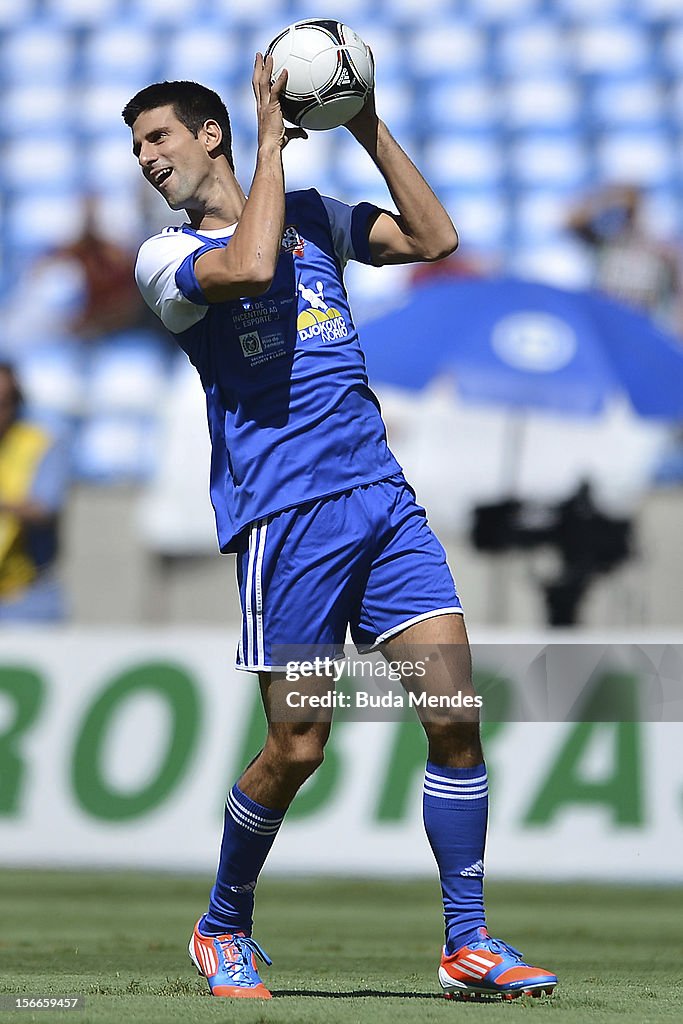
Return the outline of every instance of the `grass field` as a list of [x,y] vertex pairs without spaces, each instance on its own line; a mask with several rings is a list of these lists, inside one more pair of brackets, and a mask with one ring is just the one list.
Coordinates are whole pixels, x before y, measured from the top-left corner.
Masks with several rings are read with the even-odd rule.
[[512,1003],[462,1004],[441,999],[436,976],[441,926],[438,892],[433,882],[264,880],[260,885],[256,936],[275,961],[262,975],[276,997],[270,1002],[237,1002],[213,999],[185,955],[191,927],[205,903],[208,881],[159,875],[0,871],[0,994],[85,995],[85,1012],[0,1011],[1,1022],[64,1020],[102,1024],[235,1021],[250,1024],[389,1024],[547,1020],[553,1024],[618,1021],[642,1024],[683,1020],[682,949],[683,897],[681,889],[493,884],[487,886],[490,930],[523,950],[530,961],[557,971],[561,984],[552,1000],[519,999]]

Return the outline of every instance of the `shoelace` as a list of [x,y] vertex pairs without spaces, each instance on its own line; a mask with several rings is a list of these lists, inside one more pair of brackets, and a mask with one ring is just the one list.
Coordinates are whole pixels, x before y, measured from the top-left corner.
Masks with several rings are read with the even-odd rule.
[[[266,965],[270,966],[272,961],[256,941],[250,937],[236,935],[225,939],[218,938],[217,941],[223,955],[224,969],[237,980],[242,980],[249,975],[252,969],[251,954],[258,956]],[[230,955],[236,946],[239,954],[237,958]]]
[[502,940],[490,938],[479,941],[474,948],[485,948],[492,952],[501,954],[508,953],[515,957],[519,962],[523,962],[523,954],[518,950]]

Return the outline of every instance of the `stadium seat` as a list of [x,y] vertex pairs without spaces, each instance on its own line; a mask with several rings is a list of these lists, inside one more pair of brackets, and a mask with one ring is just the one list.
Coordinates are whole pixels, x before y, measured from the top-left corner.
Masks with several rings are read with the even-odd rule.
[[583,74],[602,76],[627,74],[647,70],[652,67],[652,55],[649,38],[638,26],[614,19],[610,21],[602,20],[591,25],[585,25],[575,30],[573,36],[577,71]]
[[48,344],[32,347],[18,359],[18,370],[27,403],[37,409],[69,419],[80,416],[84,412],[85,392],[84,353],[79,343],[52,341]]
[[514,22],[520,19],[524,19],[542,10],[544,0],[467,0],[465,10],[471,18],[491,23],[497,26],[506,25],[510,22]]
[[673,140],[659,131],[635,130],[603,135],[596,145],[596,163],[600,175],[607,180],[631,182],[642,186],[655,187],[667,186],[674,183],[679,172]]
[[195,24],[197,16],[201,9],[205,7],[202,0],[128,0],[127,15],[135,23],[150,27],[158,28],[189,26]]
[[666,126],[668,118],[664,91],[659,80],[651,76],[627,76],[626,78],[602,80],[595,83],[587,98],[586,106],[592,126],[599,131],[607,129],[624,128],[651,128],[655,130]]
[[449,134],[444,134],[440,136],[435,135],[425,144],[422,162],[428,180],[437,188],[460,187],[494,187],[502,181],[504,174],[504,163],[502,146],[494,135],[480,139],[472,136]]
[[286,147],[283,157],[287,185],[288,189],[319,187],[321,182],[329,180],[335,160],[335,141],[329,132],[312,132],[305,144],[295,143]]
[[75,477],[84,481],[103,485],[130,482],[142,482],[150,477],[156,461],[158,438],[158,426],[155,418],[133,417],[126,415],[98,415],[87,419],[80,426],[73,441],[73,469]]
[[[336,181],[345,188],[356,194],[356,202],[360,198],[359,191],[364,191],[368,188],[374,189],[383,184],[382,179],[372,159],[363,151],[359,147],[357,142],[347,133],[337,133],[335,140],[331,164]],[[410,139],[403,139],[404,144],[411,153],[416,154],[416,144]]]
[[30,23],[25,27],[20,25],[8,32],[3,42],[2,68],[5,81],[15,84],[30,84],[63,83],[69,80],[73,70],[76,52],[76,41],[74,36],[65,29],[54,25],[48,26],[42,23]]
[[137,159],[132,155],[130,130],[123,124],[119,114],[119,122],[114,131],[102,136],[91,135],[80,144],[83,162],[82,173],[82,180],[88,192],[114,190],[120,191],[124,186],[132,190],[143,181]]
[[648,189],[645,193],[643,203],[643,220],[648,226],[653,235],[677,243],[683,236],[683,206],[678,190],[670,187]]
[[532,188],[515,194],[514,215],[515,230],[518,237],[530,239],[537,243],[550,237],[557,237],[565,230],[570,210],[576,202],[576,195],[573,189],[564,189]]
[[204,82],[209,78],[227,82],[251,72],[254,59],[245,53],[236,34],[222,29],[216,21],[190,28],[181,27],[171,33],[167,44],[163,49],[159,78],[171,80],[192,80]]
[[501,105],[497,91],[487,78],[474,75],[466,78],[447,78],[443,81],[435,80],[424,85],[416,109],[416,122],[419,122],[423,133],[443,132],[450,129],[457,132],[490,135],[501,123]]
[[523,236],[511,251],[508,262],[509,272],[515,276],[538,281],[569,289],[591,288],[593,279],[592,261],[580,243],[559,236],[554,239],[542,240],[536,243]]
[[407,51],[415,77],[419,80],[430,79],[443,80],[445,76],[468,75],[485,68],[488,55],[486,33],[476,26],[465,23],[431,24],[427,22],[428,27],[416,28],[407,42]]
[[410,68],[406,69],[406,62],[405,41],[398,29],[385,23],[384,24],[360,15],[351,22],[352,26],[371,48],[375,60],[377,81],[381,83],[391,80],[404,83],[410,83],[412,72]]
[[409,266],[375,267],[366,267],[352,261],[347,266],[345,273],[345,281],[349,294],[353,296],[353,307],[354,319],[359,324],[397,305],[410,288],[411,270]]
[[510,225],[509,205],[505,191],[496,189],[473,189],[450,190],[444,188],[439,191],[439,197],[453,219],[460,237],[460,245],[465,256],[473,250],[499,255],[507,245]]
[[415,128],[424,115],[422,102],[416,105],[415,92],[412,82],[398,76],[391,76],[383,75],[378,82],[376,89],[376,98],[377,108],[382,118],[389,126],[392,133],[404,136]]
[[[175,213],[170,210],[162,197],[152,192],[141,177],[136,187],[132,188],[124,182],[117,182],[115,186],[101,191],[101,184],[90,193],[96,198],[97,205],[98,223],[104,226],[107,236],[128,250],[135,250],[137,244],[156,229],[169,224],[186,222],[187,218],[184,212]],[[159,213],[158,223],[150,214],[152,202]],[[141,201],[131,201],[137,193]],[[130,160],[136,166],[132,155],[128,153]],[[151,207],[145,206],[148,201]]]
[[118,15],[123,4],[123,0],[43,0],[43,16],[59,24],[74,28],[78,28],[112,22]]
[[635,0],[634,5],[639,17],[645,21],[657,23],[669,21],[677,18],[681,19],[681,6],[679,0]]
[[660,54],[663,68],[670,73],[680,77],[683,76],[683,24],[679,24],[669,27],[662,38]]
[[510,80],[502,90],[502,120],[509,131],[527,131],[537,129],[580,129],[582,111],[581,95],[576,81],[567,75],[561,77],[544,74],[531,75]]
[[87,390],[89,407],[92,413],[98,415],[135,414],[146,417],[153,413],[163,393],[168,374],[168,356],[158,338],[145,332],[127,332],[100,341],[92,349],[89,360]]
[[383,0],[382,17],[397,24],[416,28],[425,24],[441,24],[445,21],[452,18],[452,0],[420,0],[419,6],[412,0]]
[[514,24],[499,34],[494,49],[493,62],[498,73],[508,76],[521,74],[526,76],[539,72],[549,72],[555,74],[569,64],[569,55],[562,27],[557,21],[546,18]]
[[81,162],[76,140],[65,133],[58,133],[53,125],[49,135],[41,131],[38,154],[36,140],[33,135],[24,135],[8,140],[4,148],[2,171],[5,189],[9,191],[15,190],[24,194],[32,190],[44,194],[57,190],[62,191],[78,186],[81,180]]
[[633,9],[633,0],[581,0],[553,0],[551,5],[556,16],[561,19],[565,19],[578,23],[589,23],[593,21],[602,21],[607,18],[612,18],[616,21],[626,18],[630,15]]
[[[283,22],[283,26],[288,23],[313,17],[342,17],[344,21],[355,28],[360,19],[374,10],[377,15],[377,7],[380,0],[374,5],[369,4],[367,0],[344,0],[343,10],[332,0],[324,3],[318,2],[313,9],[310,0],[289,0],[288,11]],[[376,22],[380,27],[387,22],[387,17],[383,12],[381,16],[376,17]]]
[[[74,111],[76,129],[80,133],[100,135],[104,132],[115,132],[120,129],[127,131],[121,118],[121,112],[124,106],[140,86],[140,82],[131,80],[90,83],[86,89],[79,93],[79,101]],[[130,144],[130,135],[127,140]]]
[[30,22],[34,14],[34,0],[8,0],[0,4],[0,30],[5,30],[13,28],[18,25],[25,25]]
[[81,77],[95,82],[126,81],[133,83],[139,88],[157,79],[160,56],[160,48],[152,32],[135,21],[119,22],[113,27],[101,27],[93,31],[85,41],[81,55],[80,66]]
[[569,188],[580,189],[589,182],[591,168],[587,150],[580,136],[569,133],[530,133],[517,139],[510,147],[509,156],[510,180],[513,185],[524,187]]
[[[274,34],[294,20],[289,14],[287,0],[213,0],[212,8],[217,17],[223,21],[228,29],[236,25],[246,25],[251,26],[258,30],[270,22],[274,27]],[[265,34],[266,41],[270,40],[271,35]],[[315,16],[308,13],[302,17],[308,17]],[[323,18],[323,13],[316,15]]]
[[3,123],[2,130],[7,134],[21,135],[33,130],[45,130],[54,131],[56,124],[64,130],[69,130],[73,125],[76,105],[72,88],[65,82],[43,83],[28,83],[8,85],[3,98]]

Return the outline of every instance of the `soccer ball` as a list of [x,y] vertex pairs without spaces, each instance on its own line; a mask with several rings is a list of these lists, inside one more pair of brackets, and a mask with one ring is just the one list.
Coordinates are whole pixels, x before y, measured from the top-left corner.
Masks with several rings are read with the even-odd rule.
[[286,120],[305,129],[327,130],[344,124],[360,111],[374,83],[374,62],[369,49],[362,39],[348,26],[332,20],[310,19],[294,23],[280,32],[267,48],[266,55],[273,54],[273,81],[285,67],[288,71],[288,78],[281,100],[282,113]]

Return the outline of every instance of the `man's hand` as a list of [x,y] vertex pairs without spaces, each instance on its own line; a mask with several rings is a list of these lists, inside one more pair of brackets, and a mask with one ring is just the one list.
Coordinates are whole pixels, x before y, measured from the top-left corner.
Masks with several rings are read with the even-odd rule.
[[272,81],[273,65],[272,55],[265,57],[259,52],[256,56],[252,84],[257,106],[258,132],[258,146],[272,144],[283,149],[292,138],[307,138],[306,132],[302,128],[290,127],[285,128],[280,103],[280,97],[287,81],[287,70],[283,69],[275,82]]
[[[364,104],[359,112],[344,125],[356,139],[367,148],[372,146],[372,141],[376,140],[379,121],[376,109],[375,91],[374,86],[366,96]],[[374,76],[374,57],[370,50]]]

